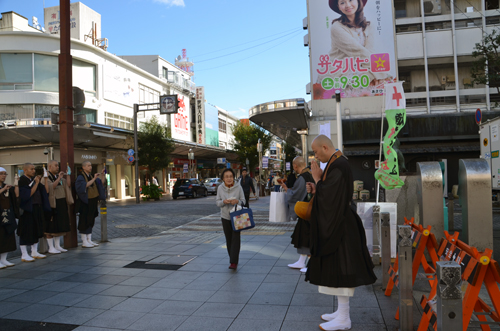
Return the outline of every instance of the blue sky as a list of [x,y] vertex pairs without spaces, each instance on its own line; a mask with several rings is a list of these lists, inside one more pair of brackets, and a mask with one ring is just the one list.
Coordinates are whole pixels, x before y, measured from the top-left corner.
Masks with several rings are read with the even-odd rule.
[[[310,101],[310,96],[305,94],[305,86],[310,80],[309,70],[308,49],[303,46],[303,36],[308,32],[302,29],[302,19],[307,16],[306,0],[170,0],[83,0],[84,4],[101,14],[102,36],[109,39],[109,52],[119,55],[134,55],[157,54],[173,63],[183,48],[187,48],[187,55],[194,64],[194,81],[199,86],[205,86],[207,101],[224,109],[241,118],[248,117],[248,108],[260,103],[287,98],[303,98]],[[0,0],[0,12],[14,11],[28,18],[31,25],[31,17],[36,15],[43,26],[43,6],[47,7],[59,5],[59,0]]]

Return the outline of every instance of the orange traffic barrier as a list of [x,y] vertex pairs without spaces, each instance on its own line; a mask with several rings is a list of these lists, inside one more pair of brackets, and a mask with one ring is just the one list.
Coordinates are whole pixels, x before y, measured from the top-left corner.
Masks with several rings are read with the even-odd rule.
[[[466,331],[468,327],[473,314],[475,311],[480,322],[487,322],[486,316],[489,316],[494,322],[500,323],[500,290],[498,286],[500,282],[500,268],[498,263],[491,258],[493,251],[486,248],[484,252],[479,252],[476,248],[468,245],[458,239],[458,231],[451,235],[445,230],[445,238],[442,239],[438,250],[438,254],[442,260],[449,261],[455,261],[461,266],[462,276],[462,280],[467,281],[467,289],[462,303],[463,331]],[[482,285],[486,288],[494,309],[487,305],[479,296]],[[486,324],[481,324],[481,330],[491,330],[490,326]]]
[[[429,298],[434,298],[437,290],[437,281],[435,274],[436,262],[438,261],[437,248],[437,241],[435,237],[431,232],[431,225],[425,228],[421,225],[414,224],[414,217],[409,220],[405,217],[405,225],[410,225],[412,228],[412,238],[413,246],[416,250],[413,260],[412,267],[412,283],[414,285],[420,266],[422,266],[426,277],[431,287]],[[399,285],[398,270],[398,259],[396,259],[394,265],[389,268],[388,272],[390,276],[385,293],[386,296],[390,296],[394,287]],[[432,266],[428,263],[424,254],[426,249],[432,261]],[[395,318],[399,321],[399,306]]]

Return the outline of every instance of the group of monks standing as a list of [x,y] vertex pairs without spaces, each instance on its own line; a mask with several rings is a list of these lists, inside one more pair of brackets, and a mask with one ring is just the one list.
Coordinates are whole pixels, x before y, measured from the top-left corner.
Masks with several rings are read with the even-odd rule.
[[[38,252],[38,243],[41,238],[46,238],[49,254],[60,254],[68,251],[61,246],[61,238],[71,231],[69,206],[75,203],[71,188],[71,174],[60,171],[59,162],[53,160],[48,163],[48,170],[44,168],[44,175],[36,175],[35,165],[28,163],[23,164],[23,176],[15,175],[14,185],[8,185],[6,181],[8,174],[5,168],[0,167],[0,269],[15,266],[7,258],[8,253],[15,251],[17,247],[15,235],[19,236],[19,244],[22,255],[20,259],[24,262],[32,262],[38,259],[43,259],[47,256]],[[76,211],[79,215],[78,222],[78,230],[81,236],[82,246],[88,249],[99,245],[92,241],[92,229],[95,223],[95,219],[98,215],[98,201],[105,198],[105,193],[100,176],[105,174],[105,170],[92,176],[92,165],[88,160],[82,163],[82,171],[77,177],[75,184],[77,200]],[[31,247],[31,254],[27,251]]]

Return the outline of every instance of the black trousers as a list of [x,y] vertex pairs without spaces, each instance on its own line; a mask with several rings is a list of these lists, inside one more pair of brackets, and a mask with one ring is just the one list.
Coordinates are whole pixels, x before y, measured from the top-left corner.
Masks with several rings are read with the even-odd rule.
[[227,249],[231,264],[238,264],[239,259],[239,255],[241,243],[240,232],[235,232],[232,228],[231,221],[226,219],[221,219],[226,242]]
[[245,201],[246,201],[244,206],[247,208],[249,208],[249,202],[250,196],[250,192],[244,192]]

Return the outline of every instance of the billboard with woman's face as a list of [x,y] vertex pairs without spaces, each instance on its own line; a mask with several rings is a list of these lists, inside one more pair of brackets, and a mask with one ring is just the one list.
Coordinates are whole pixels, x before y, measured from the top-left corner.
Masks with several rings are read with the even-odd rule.
[[313,100],[335,98],[336,91],[340,91],[343,98],[383,95],[385,82],[395,82],[397,65],[395,56],[393,11],[392,1],[386,0],[310,0],[309,5],[309,23],[311,54],[311,63],[313,91]]

